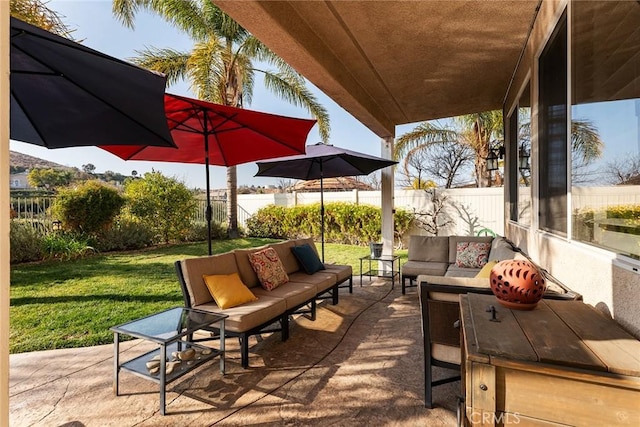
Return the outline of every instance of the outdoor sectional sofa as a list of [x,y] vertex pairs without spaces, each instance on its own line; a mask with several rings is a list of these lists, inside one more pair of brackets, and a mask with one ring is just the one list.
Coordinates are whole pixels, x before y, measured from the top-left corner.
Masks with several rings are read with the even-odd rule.
[[[281,331],[283,341],[287,340],[289,335],[289,317],[295,313],[306,313],[315,321],[317,299],[331,299],[333,306],[339,303],[339,288],[346,287],[352,292],[353,286],[351,265],[321,264],[324,268],[310,274],[305,271],[309,262],[301,263],[294,253],[294,248],[307,254],[309,247],[313,252],[312,257],[319,263],[314,242],[311,238],[286,241],[248,249],[237,249],[226,253],[179,260],[174,263],[183,295],[185,307],[229,315],[225,323],[225,335],[239,337],[241,349],[241,363],[244,368],[249,367],[248,350],[248,336],[269,332]],[[289,280],[271,290],[265,289],[252,265],[251,255],[264,254],[267,248],[273,248]],[[229,308],[220,308],[205,281],[222,277],[220,286],[224,288],[226,279],[230,288],[232,284],[235,272],[255,299]],[[214,334],[218,331],[210,330]]]
[[[527,254],[504,237],[478,236],[411,236],[409,246],[409,261],[403,265],[402,276],[402,289],[405,294],[405,287],[418,286],[424,345],[425,407],[432,408],[432,387],[460,379],[461,352],[460,347],[460,332],[456,327],[459,316],[459,298],[460,294],[475,293],[492,294],[490,286],[489,272],[494,262],[510,259],[526,259],[537,267],[546,282],[547,288],[544,298],[564,300],[581,300],[582,296],[572,291],[545,270],[530,259]],[[461,254],[467,243],[477,243],[490,244],[487,261],[484,267],[471,266],[474,256],[464,260]],[[433,365],[456,371],[453,376],[433,380],[432,371]],[[410,284],[405,286],[405,279],[410,279]]]

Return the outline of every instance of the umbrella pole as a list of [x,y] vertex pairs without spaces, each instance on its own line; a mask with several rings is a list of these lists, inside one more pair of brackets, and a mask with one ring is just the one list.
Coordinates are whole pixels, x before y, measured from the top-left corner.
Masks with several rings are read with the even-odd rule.
[[208,249],[208,255],[211,256],[212,254],[212,233],[211,226],[212,216],[212,212],[210,196],[210,182],[209,159],[209,143],[208,124],[207,113],[205,109],[204,114],[204,123],[205,145],[205,155],[206,177],[206,198],[207,202],[206,211]]
[[325,226],[324,221],[324,213],[323,190],[323,181],[322,160],[320,163],[320,178],[321,200],[321,237],[322,259],[323,264],[325,259],[324,230]]

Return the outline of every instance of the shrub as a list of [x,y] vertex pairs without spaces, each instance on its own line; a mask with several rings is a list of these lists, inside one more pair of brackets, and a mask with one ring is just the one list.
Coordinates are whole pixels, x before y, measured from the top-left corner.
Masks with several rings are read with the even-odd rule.
[[125,185],[125,194],[127,198],[127,208],[130,214],[153,230],[158,239],[166,243],[172,240],[184,240],[191,226],[191,219],[197,207],[197,201],[194,194],[181,182],[173,178],[166,177],[159,172],[145,173],[144,178],[127,181]]
[[118,217],[111,228],[95,237],[92,242],[92,246],[97,250],[102,252],[141,249],[153,245],[154,231],[144,224],[135,220],[122,217]]
[[73,232],[56,232],[45,235],[43,239],[43,251],[45,259],[71,260],[83,257],[91,253],[96,252],[94,248],[90,246],[89,241],[91,237]]
[[[208,228],[206,222],[198,221],[192,223],[184,237],[184,241],[189,242],[207,241],[208,237]],[[224,224],[212,221],[211,226],[211,230],[212,240],[219,240],[226,239],[228,236],[226,229],[226,225]]]
[[95,233],[107,229],[126,201],[115,188],[96,180],[90,180],[75,187],[60,190],[52,206],[52,215],[62,221],[63,227],[68,230],[78,233]]
[[43,255],[42,248],[44,235],[41,229],[34,227],[31,223],[21,222],[14,220],[10,220],[10,263],[17,263],[41,260]]
[[[287,208],[280,206],[270,205],[259,210],[247,221],[247,235],[255,237],[266,237],[284,239],[290,239],[304,237],[313,237],[318,240],[321,235],[321,217],[319,204],[312,204]],[[370,205],[358,205],[351,203],[335,202],[325,204],[325,242],[331,242],[349,244],[366,244],[371,241],[380,241],[381,219],[381,209]],[[401,237],[411,226],[413,221],[413,213],[397,208],[395,216],[395,229],[396,235]]]

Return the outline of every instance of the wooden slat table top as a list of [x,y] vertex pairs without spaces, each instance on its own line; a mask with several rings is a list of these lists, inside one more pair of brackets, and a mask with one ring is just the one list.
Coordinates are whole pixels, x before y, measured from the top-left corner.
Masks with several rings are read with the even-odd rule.
[[[511,311],[500,306],[494,295],[484,295],[469,293],[467,298],[471,314],[471,318],[477,342],[477,351],[484,354],[527,361],[538,361],[537,356]],[[491,306],[495,307],[498,322],[491,321],[491,313],[486,310]]]
[[[493,295],[468,294],[460,298],[462,305],[468,307],[479,353],[514,360],[543,363],[640,377],[640,342],[621,328],[615,321],[607,318],[592,307],[580,301],[568,301],[542,300],[535,309],[530,311],[512,310],[502,306]],[[498,322],[490,322],[491,314],[485,310],[491,305],[495,306]]]
[[640,342],[624,330],[615,322],[604,315],[588,304],[580,304],[573,300],[571,305],[565,306],[561,303],[567,301],[555,301],[547,300],[546,302],[563,320],[585,344],[589,348],[593,351],[606,367],[608,372],[631,376],[640,377]]

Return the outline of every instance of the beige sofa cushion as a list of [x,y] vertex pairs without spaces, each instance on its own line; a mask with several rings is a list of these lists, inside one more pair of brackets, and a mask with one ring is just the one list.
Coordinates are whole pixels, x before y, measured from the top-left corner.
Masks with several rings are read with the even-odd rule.
[[237,271],[236,259],[231,252],[217,255],[192,258],[185,259],[181,261],[181,267],[186,286],[189,292],[191,307],[214,301],[203,279],[203,275],[230,274]]
[[286,303],[284,299],[275,297],[260,295],[257,301],[247,303],[234,307],[222,310],[213,302],[200,305],[195,308],[216,313],[221,313],[229,316],[225,321],[225,328],[229,331],[238,333],[245,332],[258,326],[268,321],[276,319],[281,315],[286,312]]
[[300,265],[297,260],[291,249],[295,245],[294,241],[279,242],[281,243],[269,244],[268,246],[274,249],[278,255],[287,274],[291,274],[292,273],[300,270]]
[[510,259],[514,259],[518,252],[514,251],[511,245],[502,236],[498,236],[493,239],[488,259],[491,261],[500,261]]
[[481,268],[468,268],[458,267],[454,264],[451,264],[444,275],[446,277],[466,277],[473,278],[480,272]]
[[265,296],[270,297],[276,297],[285,299],[287,311],[297,307],[304,303],[313,299],[317,293],[315,284],[294,282],[289,281],[289,282],[270,291],[268,291],[260,287],[257,287],[253,289],[254,294],[259,297]]
[[325,264],[324,263],[325,268],[324,273],[330,273],[336,276],[336,282],[342,282],[348,279],[352,276],[352,266],[350,265]]
[[304,272],[298,272],[290,274],[290,281],[298,283],[306,283],[314,285],[316,288],[316,293],[318,294],[323,292],[329,289],[334,286],[337,282],[335,274],[330,273],[325,270],[323,270],[310,275]]
[[[446,236],[424,236],[412,235],[410,237],[408,253],[409,257],[408,261],[422,261],[447,263],[449,256],[449,238]],[[454,254],[455,252],[455,245],[454,247]]]
[[457,248],[457,242],[482,242],[491,243],[494,237],[490,236],[449,236],[448,239],[449,244],[448,255],[448,261],[451,265],[456,262]]
[[412,261],[408,261],[402,265],[402,276],[417,276],[422,274],[437,275],[444,275],[446,271],[449,264],[445,262]]
[[259,279],[252,266],[248,256],[249,254],[266,248],[268,246],[262,246],[262,247],[243,249],[236,249],[232,252],[234,254],[238,272],[244,284],[249,288],[260,286]]

